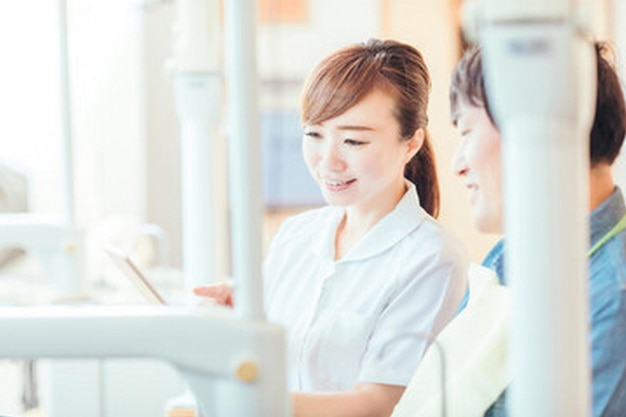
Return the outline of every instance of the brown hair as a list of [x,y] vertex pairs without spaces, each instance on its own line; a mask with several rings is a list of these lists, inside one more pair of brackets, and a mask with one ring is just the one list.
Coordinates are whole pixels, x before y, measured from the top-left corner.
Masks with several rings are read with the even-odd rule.
[[401,138],[405,140],[411,139],[418,129],[423,129],[425,134],[424,143],[419,151],[405,167],[405,177],[416,186],[422,207],[435,218],[438,214],[440,197],[434,155],[426,127],[428,123],[427,108],[431,84],[428,69],[421,54],[412,46],[392,40],[371,39],[365,43],[349,46],[341,49],[325,58],[316,66],[305,84],[302,96],[302,119],[305,123],[318,124],[340,115],[355,105],[368,94],[377,89],[390,93],[395,97],[395,116],[400,126]]

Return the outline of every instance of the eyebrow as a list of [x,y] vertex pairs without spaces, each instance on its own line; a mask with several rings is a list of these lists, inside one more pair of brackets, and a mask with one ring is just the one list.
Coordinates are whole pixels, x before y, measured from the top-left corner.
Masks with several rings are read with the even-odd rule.
[[335,127],[339,130],[344,130],[363,131],[375,131],[376,129],[372,127],[359,125],[342,125]]
[[[375,127],[360,125],[339,125],[334,128],[341,131],[356,131],[373,132],[377,130]],[[311,128],[313,129],[322,127],[320,124],[305,124],[301,127],[304,129]]]

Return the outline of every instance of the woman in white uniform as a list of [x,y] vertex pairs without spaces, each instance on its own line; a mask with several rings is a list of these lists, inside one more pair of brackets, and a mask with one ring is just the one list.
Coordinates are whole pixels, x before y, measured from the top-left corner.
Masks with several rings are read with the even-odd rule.
[[[430,77],[422,56],[414,47],[394,41],[371,40],[366,43],[347,47],[332,54],[319,63],[307,80],[302,97],[303,155],[310,172],[319,185],[328,206],[297,215],[285,221],[272,242],[264,267],[265,307],[268,319],[286,326],[288,337],[288,384],[293,393],[295,416],[388,416],[407,385],[429,341],[454,315],[466,289],[467,262],[462,249],[434,219],[438,212],[439,194],[433,154],[426,130]],[[225,305],[232,302],[229,286],[197,288],[196,294],[212,296]]]

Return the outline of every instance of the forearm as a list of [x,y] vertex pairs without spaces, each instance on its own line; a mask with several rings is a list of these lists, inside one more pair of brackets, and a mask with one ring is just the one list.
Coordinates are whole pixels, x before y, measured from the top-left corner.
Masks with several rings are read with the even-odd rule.
[[387,417],[391,415],[394,407],[399,400],[406,387],[402,386],[376,384],[359,384],[353,390],[342,392],[316,393],[296,393],[292,394],[294,417]]

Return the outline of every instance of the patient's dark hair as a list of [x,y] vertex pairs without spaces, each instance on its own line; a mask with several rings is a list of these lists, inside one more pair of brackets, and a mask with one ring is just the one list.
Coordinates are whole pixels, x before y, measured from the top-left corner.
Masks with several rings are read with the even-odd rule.
[[449,95],[452,121],[455,126],[458,118],[459,103],[463,102],[478,107],[484,107],[491,121],[495,126],[495,122],[492,116],[486,94],[482,64],[482,54],[480,46],[475,45],[469,47],[465,52],[455,68],[452,77]]
[[614,66],[609,60],[607,56],[610,51],[608,45],[604,43],[595,43],[597,59],[597,77],[598,81],[597,88],[596,111],[593,124],[590,142],[590,159],[592,167],[601,163],[612,165],[619,154],[626,132],[626,107],[622,87]]
[[[602,163],[612,165],[619,154],[626,134],[626,107],[622,87],[616,69],[608,56],[611,51],[607,43],[597,41],[594,45],[597,59],[597,85],[596,110],[590,136],[590,162],[592,167]],[[484,107],[492,123],[497,126],[491,112],[485,90],[481,51],[480,46],[472,46],[466,51],[453,72],[449,95],[450,101],[452,122],[456,125],[460,103],[464,102],[475,106]]]

